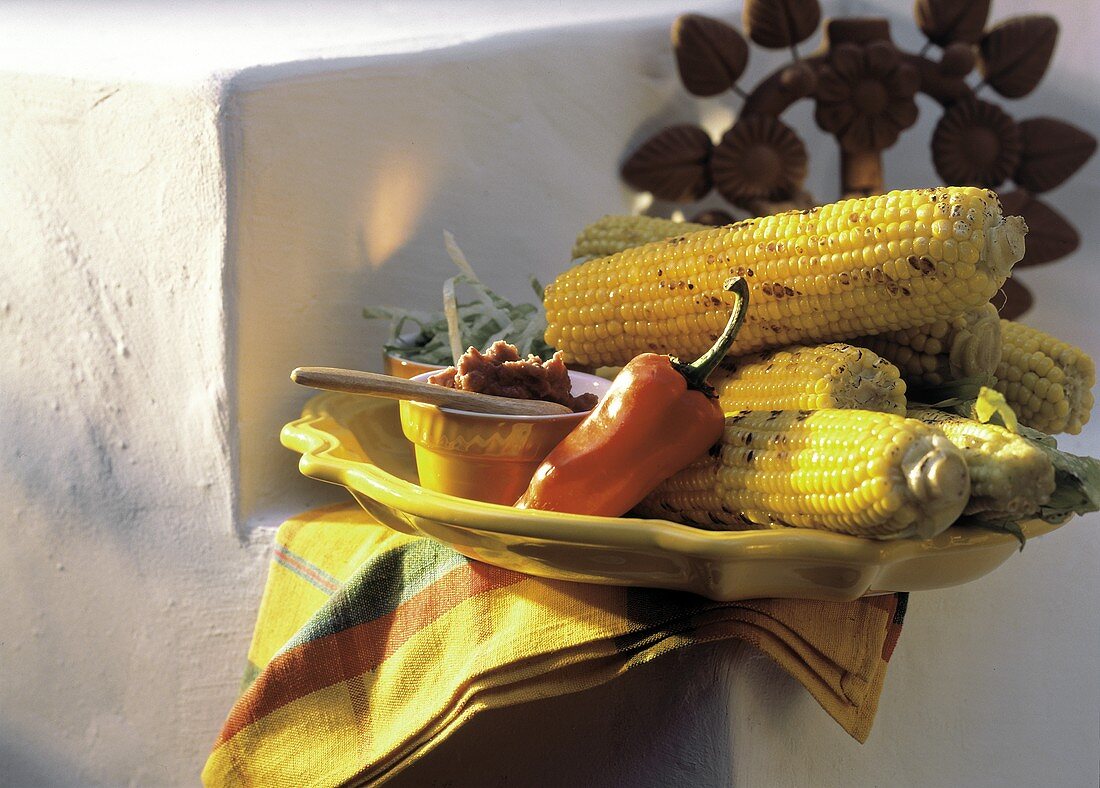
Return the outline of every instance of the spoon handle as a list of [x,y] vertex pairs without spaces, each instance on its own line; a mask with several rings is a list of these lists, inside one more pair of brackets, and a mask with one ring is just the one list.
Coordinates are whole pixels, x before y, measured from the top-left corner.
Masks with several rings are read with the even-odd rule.
[[394,399],[413,400],[472,412],[503,415],[559,415],[573,412],[567,406],[551,402],[503,397],[453,389],[443,386],[408,380],[378,373],[327,367],[299,367],[291,372],[291,380],[300,385],[318,389],[365,394]]

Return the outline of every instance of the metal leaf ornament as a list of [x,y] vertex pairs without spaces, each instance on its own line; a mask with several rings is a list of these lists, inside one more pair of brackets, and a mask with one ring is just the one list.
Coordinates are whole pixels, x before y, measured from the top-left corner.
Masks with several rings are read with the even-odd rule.
[[1034,299],[1030,291],[1016,278],[1009,278],[1003,284],[998,298],[994,298],[993,302],[997,304],[1000,317],[1011,320],[1018,318],[1028,311],[1034,303]]
[[820,21],[821,9],[817,0],[745,0],[743,10],[743,25],[746,32],[753,41],[763,47],[775,49],[782,49],[793,46],[807,39],[816,29]]
[[709,209],[700,212],[691,217],[690,221],[694,223],[703,224],[714,226],[722,226],[733,223],[736,219],[733,215],[720,209]]
[[[883,155],[918,118],[917,92],[928,96],[944,110],[930,140],[932,164],[945,183],[1001,189],[1005,212],[1023,215],[1030,229],[1023,267],[1048,263],[1074,251],[1080,242],[1076,229],[1056,210],[1037,196],[1061,185],[1096,152],[1096,138],[1070,123],[1052,118],[1015,119],[985,88],[1009,99],[1032,93],[1047,72],[1057,40],[1058,24],[1050,15],[1034,14],[1010,17],[988,26],[992,0],[914,0],[914,20],[929,42],[918,52],[903,51],[892,42],[888,20],[880,18],[839,18],[826,21],[819,50],[800,56],[797,46],[811,37],[822,23],[819,0],[743,0],[742,33],[723,20],[687,13],[673,23],[671,37],[681,83],[696,96],[736,95],[743,101],[736,121],[715,141],[702,129],[689,123],[672,126],[647,139],[623,163],[620,173],[627,184],[663,200],[684,203],[700,200],[714,188],[729,204],[753,215],[817,204],[803,188],[809,165],[808,146],[780,117],[799,100],[812,101],[817,126],[835,138],[840,152],[840,194],[846,196],[886,192]],[[746,38],[763,48],[789,50],[792,58],[747,90],[740,85],[750,55]],[[1017,279],[1005,283],[1002,315],[1015,318],[1031,305],[1031,295]],[[733,220],[733,214],[711,206],[697,212],[694,221],[717,224]]]
[[918,27],[932,43],[944,47],[954,42],[977,43],[982,36],[990,10],[990,0],[917,0],[914,7],[914,13]]
[[713,144],[706,132],[695,125],[684,124],[666,128],[647,140],[621,167],[621,176],[627,184],[641,191],[650,191],[656,198],[676,202],[686,202],[700,199],[710,191],[712,184],[709,167]]
[[1045,74],[1050,62],[1056,42],[1058,31],[1058,23],[1053,17],[1045,15],[1028,15],[1009,18],[998,24],[983,37],[980,43],[981,56],[979,66],[985,81],[1002,96],[1009,98],[1019,98],[1032,92]]
[[684,87],[694,95],[705,97],[717,95],[730,89],[744,72],[748,59],[748,46],[740,32],[720,20],[696,14],[687,14],[678,18],[672,27],[672,41],[679,73]]
[[1096,152],[1097,139],[1083,130],[1063,121],[1044,116],[1023,121],[1019,125],[1022,143],[1021,160],[1014,179],[1019,185],[1033,192],[1046,192],[1060,185],[1079,169]]
[[1022,216],[1029,227],[1024,258],[1016,264],[1015,269],[1048,263],[1070,254],[1078,248],[1080,241],[1079,235],[1073,226],[1058,212],[1040,199],[1023,190],[1017,190],[1000,195],[1004,212]]

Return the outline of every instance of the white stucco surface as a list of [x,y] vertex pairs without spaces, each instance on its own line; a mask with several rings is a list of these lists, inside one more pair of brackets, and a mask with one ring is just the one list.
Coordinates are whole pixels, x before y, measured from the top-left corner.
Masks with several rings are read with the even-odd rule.
[[265,544],[248,545],[231,529],[236,485],[233,393],[227,387],[226,197],[219,133],[217,86],[180,89],[0,74],[0,212],[0,310],[5,378],[0,423],[6,446],[0,483],[4,545],[0,556],[0,760],[5,784],[165,784],[193,772],[240,674],[240,649],[247,635],[265,568]]
[[[526,299],[529,274],[547,279],[563,267],[573,235],[587,220],[631,205],[615,171],[624,151],[664,124],[701,118],[719,128],[737,104],[690,99],[676,81],[666,30],[681,3],[474,3],[186,4],[144,10],[121,4],[5,4],[0,23],[16,33],[0,52],[0,325],[4,327],[2,428],[10,441],[0,482],[5,549],[0,556],[0,763],[10,784],[192,784],[234,696],[266,569],[272,526],[288,514],[344,494],[300,477],[276,435],[308,395],[286,379],[294,365],[375,367],[384,328],[359,317],[366,303],[433,308],[450,267],[442,248],[442,230],[450,229],[480,274],[508,297]],[[1033,544],[1004,568],[966,588],[914,595],[870,741],[862,747],[846,737],[800,688],[747,648],[712,647],[666,657],[605,689],[479,718],[401,782],[431,785],[478,773],[488,785],[1096,785],[1100,750],[1100,544],[1093,515]],[[1086,243],[1071,259],[1021,274],[1039,301],[1027,320],[1100,355],[1095,262],[1100,246],[1100,167],[1095,160],[1049,198],[1081,231]],[[1034,95],[1007,107],[1018,118],[1047,114],[1100,130],[1100,82],[1089,47],[1100,33],[1096,8],[1082,0],[1059,10],[1064,25],[1052,73]],[[921,122],[888,157],[888,183],[903,186],[933,183],[926,142],[938,113],[923,103]],[[835,196],[836,150],[802,106],[788,116],[813,147],[812,191],[824,200]],[[1100,422],[1062,446],[1100,457]],[[754,48],[749,81],[780,61]],[[917,40],[911,23],[899,16],[894,38],[910,46]],[[873,10],[872,3],[826,3],[837,14]],[[1029,9],[1015,0],[995,3],[994,18]],[[710,2],[692,6],[735,19],[732,6]]]

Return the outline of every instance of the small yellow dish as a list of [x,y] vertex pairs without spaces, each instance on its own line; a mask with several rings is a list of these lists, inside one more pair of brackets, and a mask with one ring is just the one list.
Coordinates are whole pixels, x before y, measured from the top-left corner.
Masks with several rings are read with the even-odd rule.
[[437,371],[444,368],[443,366],[412,360],[390,352],[383,352],[383,372],[388,375],[405,379],[410,379],[425,373]]
[[[536,469],[549,452],[586,416],[588,412],[546,416],[516,416],[473,413],[435,406],[420,402],[403,400],[399,404],[403,433],[413,445],[420,482],[426,488],[467,499],[510,505],[523,493]],[[578,372],[570,372],[571,389],[575,396],[586,393],[602,396],[610,384],[606,379]],[[424,382],[431,376],[430,372],[415,376],[413,380]]]
[[[727,532],[706,531],[661,520],[579,516],[510,507],[463,499],[419,486],[411,444],[403,437],[397,404],[390,400],[340,393],[322,393],[307,402],[300,418],[282,428],[281,443],[302,455],[298,466],[305,476],[344,486],[375,519],[401,532],[433,538],[474,559],[540,577],[602,584],[664,588],[693,592],[721,602],[768,597],[850,600],[868,594],[936,589],[959,585],[981,578],[1018,554],[1019,542],[1009,534],[959,524],[928,541],[906,539],[884,542],[804,528]],[[1021,523],[1023,535],[1032,540],[1060,527],[1036,520]]]

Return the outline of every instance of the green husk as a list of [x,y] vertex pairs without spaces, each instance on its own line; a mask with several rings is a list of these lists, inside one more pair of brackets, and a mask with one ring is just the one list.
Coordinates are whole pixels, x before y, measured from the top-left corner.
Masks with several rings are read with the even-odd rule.
[[[1055,473],[1055,489],[1049,500],[1036,511],[1028,514],[1026,519],[1039,519],[1052,524],[1061,524],[1074,515],[1100,511],[1100,460],[1091,457],[1074,455],[1058,449],[1056,439],[1052,436],[1018,423],[1016,416],[1000,392],[982,385],[971,395],[975,381],[958,381],[941,387],[941,393],[958,395],[937,402],[931,407],[973,420],[1000,426],[1026,439],[1046,455],[1053,465]],[[1018,522],[967,518],[966,523],[974,526],[1012,534],[1020,541],[1022,551],[1026,538]]]
[[1057,449],[1057,440],[1048,434],[1019,424],[1014,413],[1000,392],[982,386],[976,401],[955,407],[967,411],[965,415],[983,422],[998,424],[1028,440],[1049,457],[1055,469],[1055,490],[1048,502],[1041,507],[1037,516],[1048,523],[1061,523],[1074,514],[1082,514],[1100,510],[1100,461],[1091,457],[1074,455]]
[[1020,545],[1019,550],[1022,552],[1026,543],[1026,536],[1018,522],[1006,521],[988,521],[974,518],[976,519],[967,519],[966,524],[975,527],[993,531],[1007,533],[1013,536],[1018,540]]
[[1035,431],[1021,426],[1021,435],[1028,438],[1050,458],[1055,468],[1055,490],[1048,502],[1041,507],[1038,517],[1049,523],[1062,523],[1072,515],[1100,511],[1100,461],[1091,457],[1074,455],[1059,450],[1047,440],[1036,440],[1029,435]]
[[[1055,489],[1048,501],[1039,507],[1039,511],[1029,514],[1027,519],[1039,519],[1052,524],[1062,524],[1072,516],[1100,511],[1100,460],[1091,457],[1075,455],[1058,450],[1054,437],[1019,424],[1018,434],[1028,440],[1047,455],[1055,468]],[[1018,522],[1008,521],[984,521],[977,518],[967,518],[966,523],[979,527],[1010,533],[1020,541],[1022,551],[1025,540],[1025,536]]]
[[[443,308],[438,313],[392,307],[365,307],[362,315],[368,319],[387,319],[391,321],[390,335],[383,345],[384,350],[411,360],[429,364],[448,365],[453,363],[455,351],[460,354],[471,345],[483,351],[500,338],[516,346],[521,356],[535,355],[548,360],[555,350],[543,340],[547,322],[542,308],[542,287],[536,278],[531,278],[531,286],[538,298],[538,304],[513,304],[490,289],[481,282],[450,234],[445,231],[444,242],[449,256],[461,273],[446,280],[443,285]],[[471,295],[467,301],[460,300],[458,296],[460,286]]]

